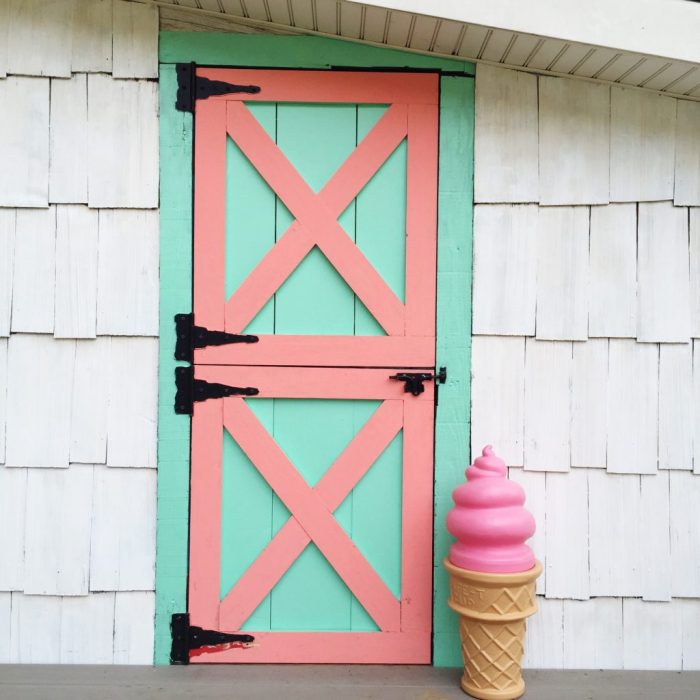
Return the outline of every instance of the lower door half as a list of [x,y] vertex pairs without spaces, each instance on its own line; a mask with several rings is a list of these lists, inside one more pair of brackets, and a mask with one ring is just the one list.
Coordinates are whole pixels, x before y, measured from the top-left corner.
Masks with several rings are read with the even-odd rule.
[[197,366],[196,379],[259,390],[257,396],[235,396],[196,403],[193,416],[190,541],[189,606],[191,625],[224,632],[242,631],[254,638],[252,644],[211,647],[191,652],[192,663],[242,662],[341,663],[430,663],[431,645],[433,449],[434,389],[430,381],[418,396],[406,392],[403,382],[389,378],[397,370],[290,367]]

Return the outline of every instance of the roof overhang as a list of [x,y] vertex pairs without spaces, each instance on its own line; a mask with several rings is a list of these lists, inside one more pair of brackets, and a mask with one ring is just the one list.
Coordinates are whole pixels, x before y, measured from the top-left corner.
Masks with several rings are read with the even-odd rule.
[[266,31],[322,35],[440,56],[487,63],[541,73],[619,84],[652,90],[682,98],[700,100],[700,4],[686,0],[548,0],[384,0],[380,2],[351,2],[347,0],[146,0],[161,6],[164,29],[175,24],[185,29],[188,22],[197,28],[235,31],[242,26]]

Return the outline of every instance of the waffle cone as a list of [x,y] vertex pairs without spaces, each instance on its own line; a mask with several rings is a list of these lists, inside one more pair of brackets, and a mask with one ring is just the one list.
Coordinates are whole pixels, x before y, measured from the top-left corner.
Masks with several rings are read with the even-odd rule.
[[481,700],[512,700],[524,694],[524,683],[521,673],[521,662],[524,649],[525,619],[536,612],[535,581],[543,569],[539,561],[531,570],[519,573],[497,574],[469,571],[455,566],[446,559],[444,564],[450,576],[450,597],[447,604],[460,615],[459,624],[464,670],[461,685],[465,692]]

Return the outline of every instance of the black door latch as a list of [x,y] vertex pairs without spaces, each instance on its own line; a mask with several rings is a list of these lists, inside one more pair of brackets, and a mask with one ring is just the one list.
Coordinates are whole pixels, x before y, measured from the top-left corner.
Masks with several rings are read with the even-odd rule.
[[390,379],[404,382],[404,392],[410,393],[414,396],[418,396],[425,391],[423,382],[428,381],[433,379],[437,382],[444,384],[447,376],[445,367],[441,367],[436,374],[428,373],[417,373],[405,372],[390,376]]
[[189,613],[177,613],[172,615],[171,622],[172,644],[170,658],[171,664],[181,665],[189,663],[189,652],[201,648],[236,644],[243,646],[254,642],[254,637],[248,634],[225,633],[217,631],[207,630],[200,627],[189,625]]

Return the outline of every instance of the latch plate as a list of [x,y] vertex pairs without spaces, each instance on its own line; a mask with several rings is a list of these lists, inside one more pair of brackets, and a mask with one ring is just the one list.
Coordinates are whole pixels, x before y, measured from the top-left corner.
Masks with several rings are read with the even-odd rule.
[[401,372],[390,376],[390,379],[404,382],[404,392],[410,393],[414,396],[418,396],[424,392],[425,388],[423,384],[425,381],[434,380],[439,383],[444,384],[447,378],[446,367],[441,367],[436,374],[428,373],[406,372]]

